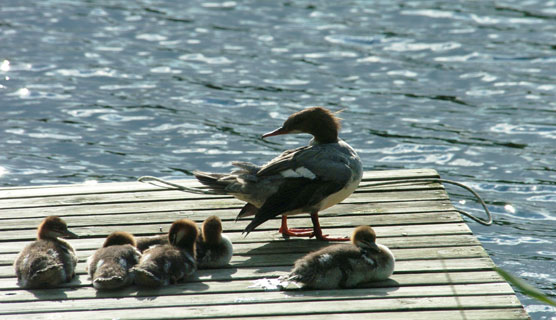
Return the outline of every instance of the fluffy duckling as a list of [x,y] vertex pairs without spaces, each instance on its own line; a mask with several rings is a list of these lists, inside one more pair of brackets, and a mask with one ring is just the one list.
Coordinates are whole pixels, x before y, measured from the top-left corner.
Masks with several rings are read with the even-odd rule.
[[[199,269],[210,268],[218,268],[227,265],[231,259],[233,252],[233,247],[231,242],[227,236],[222,233],[222,224],[220,218],[216,216],[209,216],[204,222],[196,242],[196,254],[197,266]],[[159,245],[168,244],[168,235],[157,235],[159,236],[145,237],[137,239],[137,248],[142,252],[153,246]]]
[[233,252],[233,247],[231,242],[228,237],[222,234],[222,224],[220,218],[216,216],[209,216],[203,223],[201,235],[199,237],[196,244],[197,254],[197,262],[199,268],[218,268],[227,265],[231,260]]
[[[362,163],[354,149],[338,137],[340,126],[340,119],[333,113],[323,107],[313,107],[292,114],[281,127],[262,136],[264,138],[283,134],[306,133],[314,136],[309,145],[286,151],[262,166],[244,162],[233,162],[238,170],[228,174],[194,171],[194,175],[201,183],[210,187],[214,193],[231,195],[247,203],[239,213],[238,218],[254,216],[244,231],[247,234],[263,223],[280,215],[282,219],[280,231],[285,237],[294,236],[313,236],[321,240],[348,240],[348,238],[333,238],[323,234],[320,226],[318,213],[344,200],[356,189],[362,177]],[[287,216],[301,213],[310,213],[314,231],[301,229],[288,229]]]
[[102,247],[95,251],[95,253],[87,259],[87,266],[89,277],[91,278],[94,288],[98,290],[108,290],[120,288],[129,285],[133,283],[133,275],[129,270],[138,263],[141,255],[136,248],[136,241],[132,234],[126,232],[118,231],[110,234],[105,241]]
[[174,222],[170,228],[168,235],[169,243],[155,246],[145,250],[138,264],[133,269],[136,284],[145,287],[158,287],[167,285],[171,283],[176,283],[194,273],[196,269],[195,250],[195,244],[198,234],[198,229],[195,223],[188,219],[182,219]]
[[375,243],[376,235],[373,229],[368,226],[360,226],[355,229],[351,238],[351,244],[340,244],[326,247],[311,253],[296,261],[293,270],[283,278],[300,283],[305,287],[319,289],[350,288],[366,282],[383,280],[388,278],[393,273],[395,260],[394,256],[386,246]]
[[162,234],[164,235],[160,235],[145,237],[140,237],[136,239],[137,243],[136,246],[138,250],[142,253],[143,253],[148,249],[154,246],[160,245],[167,244],[169,243],[168,238],[168,234]]
[[56,216],[47,216],[38,227],[38,235],[37,240],[27,245],[18,255],[14,263],[15,270],[19,285],[25,288],[36,288],[55,287],[63,283],[71,281],[75,275],[75,267],[77,263],[76,253],[73,247],[66,241],[58,237],[75,238],[79,236],[68,230],[65,221]]

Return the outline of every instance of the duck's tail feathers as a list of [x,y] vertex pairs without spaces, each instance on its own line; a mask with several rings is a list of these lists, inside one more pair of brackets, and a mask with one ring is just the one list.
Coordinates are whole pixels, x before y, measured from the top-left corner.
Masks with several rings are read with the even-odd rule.
[[115,289],[131,284],[133,281],[133,273],[130,273],[127,267],[123,267],[120,262],[120,264],[116,264],[104,263],[100,268],[96,270],[93,280],[93,286],[97,289]]
[[124,277],[117,275],[118,276],[104,277],[98,277],[93,280],[93,285],[95,289],[100,290],[112,290],[124,287],[132,283],[133,279],[132,277]]
[[149,287],[153,288],[162,286],[164,281],[149,271],[142,268],[136,267],[135,267],[131,269],[134,275],[134,278],[135,282],[138,286],[145,287]]
[[61,263],[47,266],[39,270],[36,270],[30,278],[25,281],[23,281],[22,286],[28,288],[37,288],[54,287],[59,285],[66,278],[64,268]]
[[252,174],[255,175],[261,168],[261,167],[249,162],[235,161],[231,164],[239,168],[242,173]]
[[198,171],[194,171],[193,173],[200,183],[209,187],[216,193],[221,194],[227,194],[226,188],[230,182],[228,181],[222,181],[221,178],[228,175],[221,174],[204,172]]
[[261,219],[260,217],[256,216],[255,216],[252,221],[248,224],[242,233],[243,234],[246,236],[257,227],[266,221],[268,219]]
[[259,209],[253,205],[249,203],[247,203],[241,210],[237,216],[235,220],[236,222],[241,218],[249,216],[256,215]]

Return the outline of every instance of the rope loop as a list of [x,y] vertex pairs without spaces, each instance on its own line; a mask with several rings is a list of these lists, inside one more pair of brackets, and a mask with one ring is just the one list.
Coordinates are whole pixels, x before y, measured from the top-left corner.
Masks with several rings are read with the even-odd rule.
[[424,178],[420,179],[407,179],[373,183],[363,185],[359,185],[359,187],[374,187],[386,185],[391,185],[413,183],[417,182],[426,183],[443,183],[455,185],[460,187],[470,192],[477,200],[481,205],[486,213],[487,219],[483,219],[476,216],[468,212],[462,210],[456,209],[457,212],[481,224],[488,226],[492,224],[493,220],[492,215],[487,207],[486,203],[483,200],[473,189],[459,182],[451,180],[436,178]]

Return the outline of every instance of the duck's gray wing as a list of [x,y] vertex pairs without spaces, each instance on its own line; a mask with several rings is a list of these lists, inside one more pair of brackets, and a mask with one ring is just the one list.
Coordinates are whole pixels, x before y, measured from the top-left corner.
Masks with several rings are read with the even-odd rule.
[[346,184],[351,178],[353,173],[350,168],[350,154],[346,153],[342,147],[336,144],[324,144],[301,147],[284,153],[262,166],[257,173],[257,177],[275,175],[279,174],[287,178],[307,178],[312,180],[319,179],[323,181],[331,181],[341,184]]
[[281,154],[270,161],[261,167],[256,174],[260,177],[264,176],[268,176],[278,174],[283,171],[289,169],[298,165],[295,160],[302,152],[310,150],[313,146],[305,146],[285,151]]

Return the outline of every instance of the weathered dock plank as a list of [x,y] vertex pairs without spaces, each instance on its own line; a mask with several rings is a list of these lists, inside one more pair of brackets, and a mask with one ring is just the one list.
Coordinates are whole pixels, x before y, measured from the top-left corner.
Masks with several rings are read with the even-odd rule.
[[[172,295],[160,295],[153,299],[144,299],[142,307],[158,307],[179,305],[190,306],[216,305],[223,304],[233,304],[239,301],[253,303],[291,302],[300,301],[338,301],[354,299],[377,299],[380,297],[399,298],[439,297],[456,295],[462,296],[501,295],[510,295],[514,292],[507,283],[484,283],[473,285],[408,286],[393,290],[386,288],[373,288],[353,289],[346,292],[342,295],[338,290],[322,290],[312,295],[305,292],[271,291],[264,294],[257,294],[253,291],[243,292],[205,294],[201,292]],[[92,295],[84,298],[63,300],[59,302],[66,310],[94,310],[110,309],[111,298]],[[23,304],[14,303],[10,304],[0,304],[0,314],[14,314],[22,312],[34,312],[34,310],[57,311],[59,306],[43,300],[36,300],[32,302],[27,302]],[[136,297],[127,296],[119,298],[119,308],[134,308],[136,304]],[[228,289],[239,290],[249,284],[241,281]],[[150,294],[156,295],[157,291]]]
[[[246,237],[241,234],[249,219],[234,220],[243,203],[228,196],[198,195],[160,187],[157,183],[122,182],[80,185],[62,185],[39,187],[0,188],[0,317],[17,319],[78,318],[98,319],[113,318],[176,318],[209,319],[223,318],[290,319],[428,319],[528,319],[511,287],[493,270],[494,264],[451,203],[442,185],[435,183],[414,183],[360,188],[342,203],[321,213],[321,224],[325,232],[334,235],[349,235],[355,226],[363,224],[372,225],[377,233],[379,242],[390,247],[397,259],[395,272],[389,280],[364,285],[359,288],[340,290],[302,290],[290,287],[286,290],[264,290],[253,285],[254,281],[264,278],[272,279],[286,274],[296,259],[327,244],[311,239],[283,239],[278,232],[279,218],[268,221]],[[187,282],[155,290],[140,290],[135,286],[112,292],[98,292],[92,288],[85,272],[85,259],[100,246],[110,232],[120,230],[131,232],[138,236],[149,236],[165,232],[174,220],[186,217],[200,223],[212,213],[221,217],[226,233],[234,243],[234,255],[228,268],[200,270]],[[60,288],[36,290],[23,290],[17,286],[12,264],[19,250],[35,237],[37,226],[46,215],[60,215],[80,238],[70,240],[78,252],[79,260],[76,279]],[[438,178],[436,171],[428,169],[365,172],[363,184],[393,180]],[[311,227],[308,214],[289,218],[291,227]],[[200,187],[198,183],[192,180],[175,181],[189,187]]]
[[[145,308],[142,304],[134,307],[105,310],[89,310],[77,311],[69,310],[57,311],[59,316],[75,319],[79,318],[94,319],[119,318],[148,318],[153,319],[170,318],[204,319],[217,318],[259,317],[271,314],[280,316],[291,315],[318,314],[325,316],[330,313],[378,312],[419,311],[425,311],[443,309],[453,310],[456,315],[461,309],[494,309],[515,308],[522,305],[514,295],[482,295],[480,296],[459,296],[375,299],[371,301],[362,301],[361,299],[343,300],[339,303],[331,303],[331,301],[312,301],[308,303],[304,301],[269,303],[240,303],[196,306],[187,306],[187,302],[175,301],[177,305],[167,306],[149,306],[148,300],[142,301],[148,304]],[[47,319],[52,317],[43,311],[30,313],[18,313],[13,319],[27,319],[31,316],[37,319]]]

